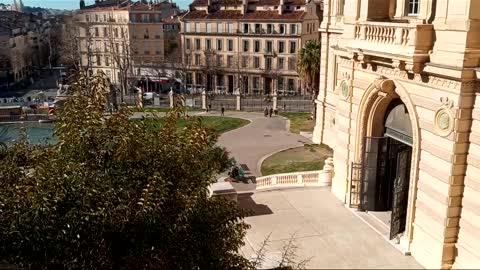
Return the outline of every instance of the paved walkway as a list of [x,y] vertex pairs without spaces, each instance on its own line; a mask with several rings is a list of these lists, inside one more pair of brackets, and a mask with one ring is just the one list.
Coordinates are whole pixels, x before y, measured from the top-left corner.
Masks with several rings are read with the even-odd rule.
[[293,234],[298,249],[296,253],[299,261],[311,258],[306,265],[307,269],[322,268],[378,268],[415,269],[423,268],[410,256],[404,256],[351,212],[338,200],[333,196],[328,188],[306,188],[304,189],[289,189],[265,192],[257,192],[250,197],[245,194],[239,198],[240,205],[253,210],[254,214],[245,220],[253,227],[247,232],[246,245],[241,249],[245,256],[251,257],[266,237],[270,234],[269,242],[266,255],[267,261],[277,260],[282,249]]
[[[258,167],[258,163],[263,157],[276,151],[292,147],[298,147],[311,142],[310,140],[298,134],[292,134],[286,128],[286,121],[283,117],[277,116],[265,118],[261,113],[236,112],[226,112],[225,116],[235,117],[247,119],[251,121],[250,125],[222,134],[219,139],[218,144],[227,148],[231,155],[236,159],[237,163],[247,165],[251,175],[257,176],[261,176],[260,168]],[[208,113],[208,115],[219,115],[215,112],[213,113]]]

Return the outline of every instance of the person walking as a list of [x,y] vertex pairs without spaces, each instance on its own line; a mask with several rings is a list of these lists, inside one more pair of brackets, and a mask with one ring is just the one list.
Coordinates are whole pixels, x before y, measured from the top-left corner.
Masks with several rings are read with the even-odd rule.
[[221,110],[221,116],[224,116],[224,113],[225,109],[222,103]]
[[266,107],[264,111],[264,116],[267,117],[268,117],[268,108]]
[[273,112],[273,108],[271,107],[270,106],[269,113],[269,117],[272,117]]

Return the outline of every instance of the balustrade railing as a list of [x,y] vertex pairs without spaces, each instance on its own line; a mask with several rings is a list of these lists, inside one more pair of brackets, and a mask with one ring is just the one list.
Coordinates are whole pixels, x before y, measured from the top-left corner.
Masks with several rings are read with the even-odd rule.
[[369,24],[361,24],[355,26],[355,40],[363,40],[368,42],[375,43],[390,45],[390,44],[395,45],[408,46],[412,36],[412,32],[416,31],[415,26],[405,26],[391,25]]
[[315,186],[327,186],[331,185],[333,169],[333,158],[329,158],[325,161],[325,165],[323,170],[315,171],[310,171],[278,174],[260,177],[256,179],[257,184],[255,189],[260,190],[272,188],[298,187]]

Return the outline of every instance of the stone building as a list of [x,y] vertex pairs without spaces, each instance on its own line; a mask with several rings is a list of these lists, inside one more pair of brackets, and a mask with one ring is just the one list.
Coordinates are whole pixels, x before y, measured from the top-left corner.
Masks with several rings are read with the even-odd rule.
[[439,0],[324,0],[323,19],[320,28],[322,52],[320,79],[320,92],[316,100],[317,112],[314,142],[328,144],[334,149],[335,173],[331,192],[349,207],[359,209],[357,213],[397,247],[412,256],[426,268],[478,268],[480,264],[480,156],[480,102],[478,78],[480,74],[480,0],[443,1]]
[[99,70],[104,71],[114,83],[118,83],[127,77],[133,80],[145,75],[145,70],[149,70],[149,75],[155,77],[155,71],[164,68],[166,56],[171,52],[172,47],[180,48],[179,34],[179,22],[171,19],[180,12],[175,3],[154,1],[155,3],[123,1],[98,1],[94,4],[87,7],[82,0],[80,4],[81,9],[75,15],[78,32],[82,62],[82,66],[86,67],[93,73]]
[[[48,65],[50,34],[52,24],[47,20],[45,20],[39,15],[28,14],[16,11],[8,10],[0,10],[0,48],[2,48],[0,52],[0,86],[9,86],[23,80],[29,79],[33,80],[34,72],[43,67]],[[21,8],[21,1],[17,5]]]
[[182,24],[182,46],[184,50],[184,64],[188,69],[187,84],[194,90],[205,90],[209,92],[232,93],[236,91],[247,94],[271,94],[276,91],[280,94],[296,94],[301,92],[301,84],[296,68],[296,55],[299,49],[308,41],[318,41],[319,7],[313,1],[295,0],[261,0],[257,1],[247,0],[195,0],[190,6],[190,10],[181,18]]

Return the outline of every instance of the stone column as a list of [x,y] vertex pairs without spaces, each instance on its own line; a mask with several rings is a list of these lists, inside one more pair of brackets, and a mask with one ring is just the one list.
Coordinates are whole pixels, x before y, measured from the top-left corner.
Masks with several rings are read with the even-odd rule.
[[207,102],[206,91],[204,91],[206,90],[202,91],[202,109],[205,110],[207,109]]
[[143,90],[139,90],[141,91],[138,91],[137,96],[137,107],[139,108],[143,108]]
[[173,108],[174,106],[173,91],[171,88],[168,94],[170,103],[170,108]]
[[272,104],[273,110],[277,110],[277,95],[276,91],[275,91],[272,96],[272,100],[273,106]]
[[239,111],[241,110],[241,96],[239,91],[238,91],[235,93],[236,97],[236,110]]

